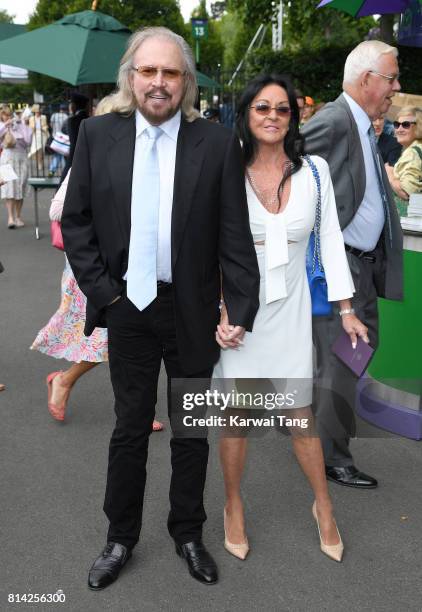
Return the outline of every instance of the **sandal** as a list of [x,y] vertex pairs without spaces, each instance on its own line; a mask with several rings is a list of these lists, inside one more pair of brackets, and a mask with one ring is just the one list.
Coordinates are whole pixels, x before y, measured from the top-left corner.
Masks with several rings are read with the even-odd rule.
[[65,415],[66,403],[64,402],[61,406],[56,405],[51,402],[52,390],[52,382],[56,376],[61,375],[64,371],[57,371],[49,374],[46,379],[46,383],[48,388],[48,409],[53,418],[57,420],[63,421]]
[[154,419],[152,427],[152,431],[155,432],[161,431],[164,429],[164,425],[161,422]]

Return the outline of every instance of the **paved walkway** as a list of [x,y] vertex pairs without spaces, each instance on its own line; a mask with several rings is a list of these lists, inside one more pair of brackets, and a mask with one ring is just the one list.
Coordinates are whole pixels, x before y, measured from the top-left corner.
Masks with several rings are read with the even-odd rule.
[[[204,538],[220,567],[220,583],[209,588],[194,581],[175,552],[166,529],[169,476],[169,434],[163,381],[160,388],[158,415],[167,425],[166,431],[151,436],[143,532],[139,547],[117,583],[97,594],[86,588],[87,570],[104,543],[106,523],[102,510],[108,443],[113,424],[113,402],[106,364],[88,374],[74,390],[65,425],[53,421],[47,412],[45,374],[66,365],[28,349],[35,335],[59,304],[63,255],[49,246],[47,206],[51,192],[43,192],[40,199],[41,241],[34,240],[32,200],[26,201],[23,216],[28,225],[21,230],[7,231],[5,213],[2,209],[0,232],[0,258],[7,271],[0,276],[0,381],[8,386],[0,395],[1,425],[0,442],[1,466],[0,609],[92,611],[192,612],[257,611],[384,611],[421,611],[422,444],[401,438],[358,440],[352,446],[360,467],[379,478],[380,488],[365,493],[331,485],[336,514],[346,548],[343,564],[333,563],[319,552],[317,531],[311,515],[312,495],[295,461],[289,439],[272,433],[251,443],[247,473],[244,484],[248,533],[252,550],[246,562],[237,561],[223,550],[223,488],[215,441],[212,436],[206,495],[207,521]],[[62,604],[8,604],[8,593],[56,593],[61,588],[67,600]]]

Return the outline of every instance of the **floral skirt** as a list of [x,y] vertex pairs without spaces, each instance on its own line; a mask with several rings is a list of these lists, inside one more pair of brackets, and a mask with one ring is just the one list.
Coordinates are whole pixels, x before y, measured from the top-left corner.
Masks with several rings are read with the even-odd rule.
[[37,350],[52,357],[78,363],[82,361],[93,362],[102,362],[108,360],[108,347],[107,330],[103,328],[96,328],[90,337],[86,337],[83,332],[85,323],[86,298],[79,288],[66,258],[66,263],[62,278],[61,290],[62,294],[60,306],[57,311],[39,332],[30,349]]

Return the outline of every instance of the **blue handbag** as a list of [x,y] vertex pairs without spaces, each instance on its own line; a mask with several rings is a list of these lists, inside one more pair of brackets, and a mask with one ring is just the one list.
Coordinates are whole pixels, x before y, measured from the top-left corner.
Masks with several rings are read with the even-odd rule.
[[326,316],[332,314],[332,306],[328,299],[328,295],[326,279],[321,257],[320,235],[321,215],[321,185],[319,173],[315,164],[312,160],[309,155],[305,155],[305,159],[310,167],[316,182],[317,190],[317,201],[314,227],[309,240],[306,256],[306,268],[312,303],[312,316]]

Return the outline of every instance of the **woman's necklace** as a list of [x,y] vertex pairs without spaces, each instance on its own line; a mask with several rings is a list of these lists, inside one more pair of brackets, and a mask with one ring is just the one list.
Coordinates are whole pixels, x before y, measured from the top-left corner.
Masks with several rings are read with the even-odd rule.
[[249,167],[246,172],[252,187],[260,201],[267,210],[272,213],[276,213],[279,211],[283,188],[279,186],[283,178],[291,168],[292,164],[291,160],[286,160],[283,164],[283,171],[281,177],[277,177],[277,181],[272,183],[269,187],[263,188],[258,186],[258,180],[259,171],[253,171]]

